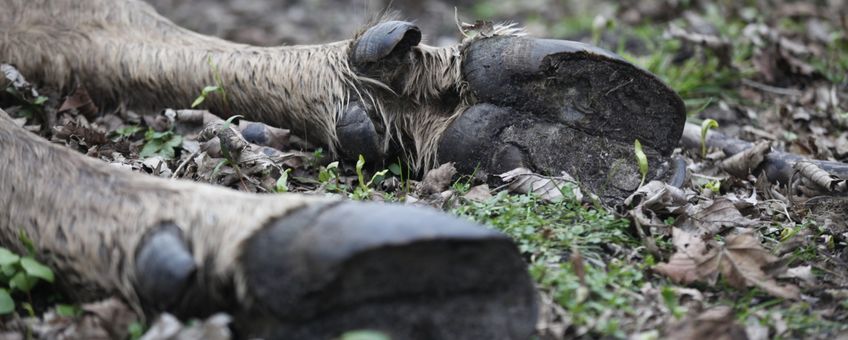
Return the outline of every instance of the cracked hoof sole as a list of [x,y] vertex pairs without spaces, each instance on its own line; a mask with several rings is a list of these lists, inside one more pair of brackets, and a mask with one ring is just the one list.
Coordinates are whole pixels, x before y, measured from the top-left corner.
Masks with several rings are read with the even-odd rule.
[[442,136],[439,149],[439,162],[454,161],[461,172],[470,173],[479,167],[491,174],[497,174],[519,167],[526,167],[540,174],[556,176],[565,171],[608,202],[620,201],[638,187],[641,178],[633,151],[634,140],[639,140],[649,160],[649,179],[665,176],[667,156],[671,154],[681,136],[685,119],[685,108],[679,96],[654,76],[628,63],[610,52],[577,42],[516,37],[497,37],[475,41],[467,48],[462,68],[463,75],[480,104],[471,107],[453,122]]

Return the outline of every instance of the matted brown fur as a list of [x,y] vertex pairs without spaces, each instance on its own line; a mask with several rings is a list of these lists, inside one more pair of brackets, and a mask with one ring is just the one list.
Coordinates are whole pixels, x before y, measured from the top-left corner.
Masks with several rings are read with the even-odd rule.
[[[67,90],[78,79],[101,107],[122,104],[135,108],[185,107],[191,104],[203,87],[216,84],[211,63],[219,70],[228,103],[219,96],[211,96],[204,105],[215,113],[221,115],[241,114],[250,119],[289,129],[311,142],[326,146],[334,154],[338,147],[335,126],[340,114],[351,99],[356,98],[368,104],[383,135],[385,149],[393,141],[399,143],[415,170],[425,170],[435,166],[438,138],[454,116],[462,112],[473,99],[465,94],[460,69],[463,44],[439,48],[423,45],[412,47],[409,63],[389,74],[371,79],[357,74],[347,60],[355,39],[320,45],[270,47],[253,47],[203,35],[181,28],[159,14],[149,5],[137,0],[9,0],[0,13],[0,62],[13,63],[29,79],[40,85]],[[497,28],[496,34],[514,34],[519,31],[506,26]]]

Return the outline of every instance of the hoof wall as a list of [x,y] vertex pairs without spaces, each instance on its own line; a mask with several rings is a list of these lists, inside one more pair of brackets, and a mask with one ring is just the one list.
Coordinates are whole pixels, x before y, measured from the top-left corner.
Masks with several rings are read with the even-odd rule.
[[[522,339],[532,335],[536,317],[536,294],[525,264],[513,243],[502,235],[459,219],[424,209],[393,205],[343,203],[330,207],[304,210],[276,222],[251,240],[243,259],[249,288],[262,309],[270,312],[261,325],[249,327],[264,330],[262,336],[273,338],[334,338],[346,330],[359,329],[379,330],[399,339],[471,338]],[[245,318],[256,320],[254,315]]]

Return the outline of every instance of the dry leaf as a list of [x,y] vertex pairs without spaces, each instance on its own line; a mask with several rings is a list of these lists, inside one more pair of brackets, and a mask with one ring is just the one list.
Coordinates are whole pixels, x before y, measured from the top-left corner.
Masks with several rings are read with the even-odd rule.
[[116,298],[111,298],[103,301],[83,305],[81,315],[73,317],[66,317],[58,315],[54,310],[45,313],[43,320],[33,319],[34,323],[30,327],[38,338],[50,339],[124,339],[128,337],[128,326],[138,320],[135,313],[120,300]]
[[749,176],[748,175],[762,163],[765,158],[765,155],[769,153],[771,149],[771,141],[759,141],[750,148],[733,156],[728,158],[721,162],[720,167],[721,169],[738,178],[745,179]]
[[32,99],[39,96],[38,92],[31,85],[15,67],[7,64],[0,64],[0,70],[3,74],[3,78],[0,83],[4,88],[10,85],[21,94]]
[[482,202],[486,201],[492,197],[488,185],[484,183],[480,185],[472,187],[463,197],[469,200],[478,202]]
[[636,205],[655,211],[665,210],[670,212],[675,211],[677,207],[685,206],[688,202],[685,193],[679,188],[670,185],[664,182],[654,180],[639,188],[624,201],[625,205],[629,206]]
[[821,188],[828,190],[830,192],[845,192],[848,187],[848,181],[842,179],[837,176],[832,175],[818,166],[811,162],[802,162],[794,163],[793,168],[802,176],[810,180]]
[[575,196],[575,200],[582,201],[583,195],[573,178],[569,175],[565,173],[559,177],[552,177],[539,175],[526,168],[517,168],[502,174],[498,175],[504,182],[508,183],[507,188],[510,193],[515,193],[522,194],[533,193],[539,196],[541,200],[550,201],[563,197],[562,190],[568,184],[576,184],[572,186],[572,192]]
[[730,285],[738,289],[753,286],[760,288],[772,295],[788,299],[797,299],[801,294],[796,286],[787,284],[781,285],[770,274],[765,272],[763,268],[776,263],[778,259],[761,246],[758,239],[752,230],[744,230],[740,233],[727,236],[725,245],[721,247],[716,246],[715,241],[705,242],[703,238],[679,229],[674,228],[673,241],[678,251],[672,256],[668,263],[661,263],[654,267],[655,271],[666,276],[675,281],[685,284],[701,281],[714,285],[721,274]]
[[724,196],[715,200],[706,208],[696,213],[692,217],[693,224],[700,229],[712,235],[714,235],[727,228],[732,227],[743,227],[755,225],[757,222],[743,216],[732,201]]
[[703,339],[718,340],[746,340],[748,339],[744,328],[735,322],[735,316],[732,308],[727,306],[719,306],[707,310],[700,314],[694,317],[690,317],[670,327],[666,331],[664,338],[682,340],[699,340]]
[[815,276],[812,272],[812,267],[810,264],[805,266],[800,266],[787,269],[785,273],[779,277],[784,278],[794,278],[799,279],[807,285],[812,286],[816,284],[816,280]]
[[140,340],[191,340],[195,339],[224,340],[231,339],[232,335],[228,326],[233,319],[228,315],[223,313],[214,314],[204,321],[184,325],[172,315],[164,312],[156,321],[144,335]]
[[427,196],[444,191],[449,187],[453,177],[457,173],[453,163],[446,163],[435,169],[428,171],[423,180],[419,184],[416,190],[416,194],[420,196]]
[[57,112],[62,113],[71,111],[72,113],[74,111],[92,121],[96,116],[98,109],[89,95],[84,86],[78,85],[70,95],[66,97]]
[[677,252],[673,254],[667,263],[660,263],[653,267],[654,271],[668,277],[673,281],[683,284],[687,284],[702,280],[706,274],[699,272],[699,264],[708,254],[708,246],[704,239],[697,234],[689,232],[679,228],[672,228],[672,243],[676,246]]

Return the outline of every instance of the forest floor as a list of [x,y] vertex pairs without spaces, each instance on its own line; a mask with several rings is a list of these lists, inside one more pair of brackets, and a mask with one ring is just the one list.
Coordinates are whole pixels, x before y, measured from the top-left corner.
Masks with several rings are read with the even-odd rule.
[[[651,182],[622,205],[608,207],[593,201],[576,186],[566,185],[553,192],[515,193],[515,186],[492,188],[468,175],[446,182],[438,179],[452,174],[448,165],[433,172],[421,182],[409,178],[405,164],[392,163],[383,171],[363,171],[368,166],[330,162],[322,149],[297,149],[282,129],[281,148],[272,161],[246,164],[226,157],[198,137],[199,130],[177,128],[173,119],[193,104],[151,115],[133,111],[98,112],[82,89],[70,96],[12,93],[17,100],[3,108],[33,131],[46,131],[27,120],[35,113],[51,112],[59,123],[45,134],[49,139],[118,166],[163,177],[185,178],[252,192],[295,192],[431,206],[493,227],[513,237],[527,258],[531,274],[538,284],[542,308],[536,334],[541,339],[586,337],[699,339],[848,338],[848,179],[796,167],[792,183],[773,183],[759,173],[733,170],[735,161],[718,149],[680,148],[674,153],[686,161],[689,176],[682,190]],[[463,18],[519,21],[532,35],[577,40],[599,45],[659,76],[684,98],[690,123],[763,145],[746,166],[755,170],[767,152],[782,151],[817,160],[848,162],[848,2],[839,0],[798,2],[780,1],[699,2],[695,1],[599,2],[583,6],[544,1],[461,4],[459,12]],[[323,22],[312,11],[331,13],[338,4],[314,1],[262,6],[212,0],[189,2],[153,0],[162,13],[193,29],[253,44],[314,43],[340,38],[366,21],[365,13],[357,21],[331,15]],[[456,40],[453,7],[439,2],[400,2],[394,4],[404,17],[421,13],[420,25],[432,44],[445,44]],[[104,309],[117,307],[62,305],[29,319],[39,333],[67,330],[56,328],[85,313],[120,315]],[[112,320],[128,330],[97,324],[111,334],[138,336],[150,325]],[[226,84],[210,84],[210,88],[197,90],[199,99],[226,91]],[[221,320],[209,320],[194,325],[217,327]],[[339,2],[357,14],[357,2]],[[62,298],[49,297],[42,304],[49,306]]]

